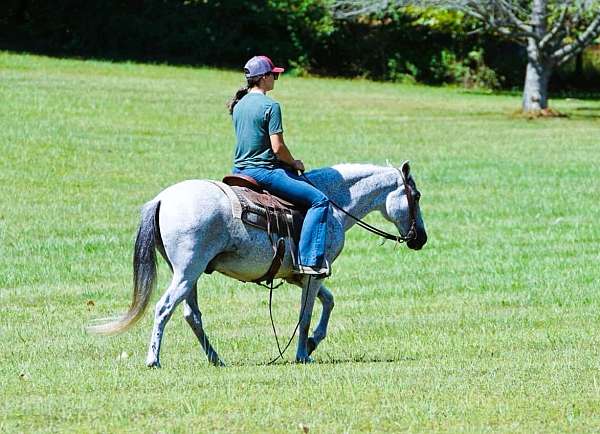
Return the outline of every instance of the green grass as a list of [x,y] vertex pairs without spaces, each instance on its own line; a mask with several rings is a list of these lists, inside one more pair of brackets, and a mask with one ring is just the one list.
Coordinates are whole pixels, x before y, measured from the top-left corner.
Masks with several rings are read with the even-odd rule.
[[[519,95],[491,96],[451,89],[327,79],[282,78],[272,95],[282,103],[288,145],[311,168],[343,162],[399,163],[410,158],[422,199],[422,209],[431,241],[421,253],[384,244],[369,234],[353,228],[328,284],[337,298],[328,336],[316,353],[316,365],[293,365],[294,346],[277,366],[263,365],[276,353],[268,315],[268,294],[264,289],[215,275],[203,277],[199,284],[200,303],[208,334],[229,368],[210,368],[179,310],[166,329],[160,370],[145,369],[144,360],[152,321],[149,312],[134,329],[114,338],[88,336],[82,328],[93,319],[125,311],[131,296],[131,254],[141,205],[171,183],[190,178],[220,178],[231,166],[233,133],[224,103],[241,83],[241,74],[228,71],[66,60],[0,53],[0,432],[300,432],[299,423],[309,426],[310,432],[459,431],[517,432],[596,431],[600,425],[600,291],[599,248],[600,100],[552,99],[552,105],[571,117],[530,121],[510,116],[519,106]],[[275,292],[274,315],[281,336],[289,335],[295,324],[300,298],[298,289],[284,286]],[[170,279],[167,267],[161,263],[158,298]],[[378,215],[371,215],[368,222],[392,230]]]

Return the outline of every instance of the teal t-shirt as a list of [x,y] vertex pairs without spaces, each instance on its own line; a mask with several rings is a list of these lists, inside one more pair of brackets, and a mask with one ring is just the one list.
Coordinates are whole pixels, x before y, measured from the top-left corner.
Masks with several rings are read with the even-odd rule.
[[280,163],[271,148],[270,135],[283,132],[280,106],[275,100],[261,93],[247,93],[235,106],[233,112],[233,122],[237,141],[234,158],[234,165],[238,168],[261,167],[279,167]]

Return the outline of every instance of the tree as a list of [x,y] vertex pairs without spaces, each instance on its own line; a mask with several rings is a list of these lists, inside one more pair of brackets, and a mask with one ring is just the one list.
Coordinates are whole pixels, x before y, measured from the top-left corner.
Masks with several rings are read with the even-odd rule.
[[462,12],[476,19],[486,28],[525,47],[528,59],[524,86],[522,107],[524,112],[545,111],[548,107],[548,84],[554,69],[574,57],[595,40],[600,34],[600,0],[415,0],[337,0],[333,2],[334,17],[345,19],[384,11],[391,7],[400,7],[410,5],[426,7],[438,7]]

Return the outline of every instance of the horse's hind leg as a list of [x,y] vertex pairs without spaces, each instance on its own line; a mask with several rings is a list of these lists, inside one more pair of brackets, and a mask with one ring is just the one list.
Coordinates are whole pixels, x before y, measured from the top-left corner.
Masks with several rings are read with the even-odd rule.
[[224,363],[220,359],[217,353],[211,345],[207,336],[204,331],[200,312],[197,301],[197,287],[195,284],[194,286],[183,303],[184,311],[184,317],[194,332],[206,354],[210,363],[216,366],[224,366]]
[[332,293],[322,284],[319,289],[317,295],[322,305],[322,311],[319,323],[313,333],[312,337],[308,338],[307,344],[308,356],[317,348],[319,344],[327,335],[327,330],[331,312],[334,306],[334,298]]
[[197,279],[197,276],[192,279],[187,279],[182,275],[176,272],[173,276],[172,281],[168,289],[156,305],[154,323],[150,344],[146,361],[147,367],[160,367],[159,356],[162,337],[164,329],[174,310],[180,302],[186,298],[191,291]]

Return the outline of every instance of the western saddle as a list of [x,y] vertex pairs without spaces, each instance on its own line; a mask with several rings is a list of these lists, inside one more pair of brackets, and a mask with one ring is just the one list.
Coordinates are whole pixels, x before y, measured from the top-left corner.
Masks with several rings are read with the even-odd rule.
[[293,265],[298,267],[297,250],[302,226],[306,212],[306,209],[276,196],[261,188],[255,179],[245,175],[236,174],[234,175],[227,175],[223,178],[222,182],[230,187],[237,197],[241,206],[241,220],[246,224],[266,231],[272,244],[274,255],[270,268],[264,275],[252,281],[257,284],[264,281],[271,284],[281,265],[285,254],[285,237],[289,240]]

